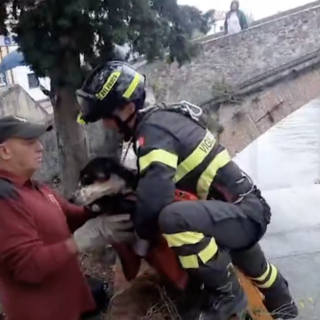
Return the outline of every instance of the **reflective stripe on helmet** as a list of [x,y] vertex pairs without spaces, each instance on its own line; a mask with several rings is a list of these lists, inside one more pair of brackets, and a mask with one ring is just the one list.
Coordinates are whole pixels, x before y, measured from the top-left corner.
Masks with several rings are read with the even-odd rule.
[[116,72],[112,72],[105,83],[100,91],[100,92],[97,93],[96,96],[99,100],[103,100],[109,93],[112,89],[116,83],[121,74],[121,72],[119,71],[114,71]]
[[87,124],[85,120],[84,121],[82,113],[79,113],[77,119],[77,123],[82,124],[80,125],[84,125]]
[[140,82],[141,78],[141,75],[138,73],[136,73],[133,80],[132,81],[123,95],[123,97],[129,99],[135,91]]
[[130,102],[135,102],[137,111],[143,106],[145,98],[145,76],[139,73],[128,64],[120,61],[112,61],[95,68],[85,81],[81,89],[76,90],[77,100],[80,107],[79,111],[82,113],[82,121],[79,117],[79,123],[83,123],[83,119],[87,123],[92,123],[102,119],[108,119],[113,118],[115,110],[124,106]]
[[[96,96],[99,100],[103,100],[110,92],[118,80],[121,74],[121,71],[115,71],[110,75],[100,91],[96,95]],[[132,96],[139,84],[141,80],[141,76],[140,74],[136,72],[133,79],[123,95],[123,97],[128,99]]]

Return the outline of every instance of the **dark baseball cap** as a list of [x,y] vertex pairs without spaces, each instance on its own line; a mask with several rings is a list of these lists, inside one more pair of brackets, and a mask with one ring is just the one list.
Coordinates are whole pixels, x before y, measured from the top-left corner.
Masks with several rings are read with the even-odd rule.
[[7,116],[0,119],[0,144],[11,138],[34,139],[40,138],[45,132],[52,130],[52,125],[44,124],[39,124],[31,122],[21,117],[15,116]]

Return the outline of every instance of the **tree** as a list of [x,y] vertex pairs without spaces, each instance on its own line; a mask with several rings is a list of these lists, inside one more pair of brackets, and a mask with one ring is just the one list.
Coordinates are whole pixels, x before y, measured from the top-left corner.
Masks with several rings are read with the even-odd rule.
[[[26,62],[34,71],[38,77],[51,77],[51,89],[50,96],[54,102],[54,113],[57,132],[63,185],[65,190],[69,192],[74,189],[79,170],[86,160],[86,148],[83,130],[76,122],[77,110],[77,104],[74,93],[77,88],[81,86],[88,69],[95,67],[98,63],[117,57],[116,45],[129,44],[133,51],[144,55],[149,60],[161,57],[169,51],[171,61],[177,60],[180,64],[191,58],[195,51],[193,45],[188,41],[195,30],[209,31],[210,15],[206,15],[193,7],[179,6],[175,0],[38,0],[1,0],[0,7],[0,31],[6,32],[9,27],[16,34],[19,46],[25,57]],[[7,26],[8,17],[11,23]]]

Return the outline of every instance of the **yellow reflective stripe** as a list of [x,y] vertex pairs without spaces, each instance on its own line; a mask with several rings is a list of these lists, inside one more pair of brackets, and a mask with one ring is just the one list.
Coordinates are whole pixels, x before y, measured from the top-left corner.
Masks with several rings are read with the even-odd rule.
[[182,179],[190,172],[196,168],[203,161],[213,148],[215,144],[215,139],[212,133],[208,131],[203,139],[191,154],[184,161],[180,163],[177,169],[177,171],[173,179],[174,182],[176,183]]
[[268,281],[262,284],[257,284],[256,282],[256,286],[260,288],[270,288],[274,283],[276,279],[278,271],[277,270],[275,267],[276,266],[271,265],[271,273],[270,277]]
[[193,232],[179,232],[181,233],[171,234],[163,234],[168,243],[169,247],[180,247],[187,244],[195,244],[200,242],[204,237],[205,236],[201,233]]
[[190,255],[188,256],[179,256],[179,259],[181,264],[184,269],[195,269],[199,268],[199,264],[197,255]]
[[136,73],[134,77],[134,78],[129,86],[123,95],[123,97],[127,98],[128,99],[130,98],[136,89],[140,81],[141,75],[138,73]]
[[210,242],[207,247],[202,250],[198,255],[199,255],[199,257],[203,263],[206,263],[215,256],[218,251],[218,247],[215,240],[212,238],[210,241]]
[[258,281],[262,282],[263,281],[268,277],[270,271],[270,267],[271,267],[269,263],[268,262],[267,267],[266,271],[259,277],[255,278],[250,278],[251,280]]
[[77,119],[77,123],[82,124],[80,125],[85,125],[86,123],[83,118],[83,115],[80,113],[79,112]]
[[139,158],[139,166],[140,172],[141,172],[151,165],[154,162],[158,162],[166,165],[175,169],[177,168],[178,156],[174,154],[164,150],[160,149],[156,149],[143,156]]
[[100,91],[100,92],[97,93],[96,96],[99,100],[103,100],[109,93],[110,92],[117,81],[121,74],[121,72],[119,71],[114,71],[116,72],[112,72],[108,78]]
[[[276,279],[278,272],[275,266],[270,264],[268,264],[268,267],[266,271],[261,277],[255,278],[249,278],[254,281],[255,281],[255,285],[260,288],[267,289],[265,288],[270,288],[274,283]],[[270,273],[270,277],[268,281],[264,282],[266,278],[267,278]],[[263,283],[257,283],[257,281],[261,282]],[[271,272],[270,270],[271,267]]]
[[200,177],[197,184],[197,194],[200,199],[207,199],[207,198],[209,191],[210,186],[216,175],[218,170],[228,164],[231,160],[231,158],[227,150],[224,150],[215,156],[215,157]]
[[198,255],[194,254],[194,255],[183,256],[179,256],[179,259],[181,264],[183,268],[188,269],[194,269],[199,268],[199,264],[198,257],[201,259],[202,263],[206,263],[215,256],[218,251],[218,247],[215,240],[212,238],[210,242],[207,247],[202,250],[202,251],[198,253]]

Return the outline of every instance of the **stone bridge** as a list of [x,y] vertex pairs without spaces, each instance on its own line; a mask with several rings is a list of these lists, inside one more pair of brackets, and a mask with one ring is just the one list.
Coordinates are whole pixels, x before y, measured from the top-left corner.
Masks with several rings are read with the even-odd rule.
[[313,99],[320,95],[320,40],[319,36],[320,24],[320,2],[315,2],[309,7],[299,11],[283,13],[281,17],[254,26],[238,34],[221,37],[207,41],[201,42],[201,53],[190,63],[179,68],[176,64],[169,65],[161,61],[141,66],[139,70],[146,74],[152,86],[156,97],[158,101],[172,101],[187,100],[202,106],[220,124],[219,136],[220,140],[233,154],[240,151],[279,121]]

